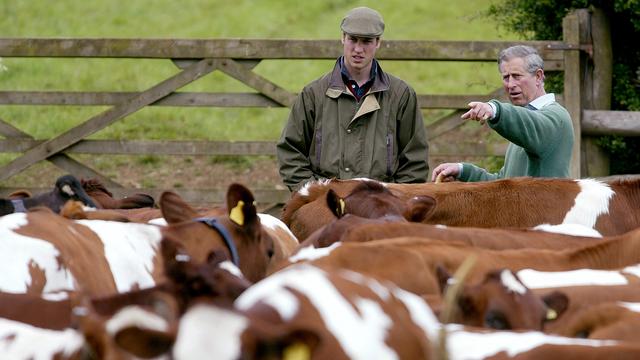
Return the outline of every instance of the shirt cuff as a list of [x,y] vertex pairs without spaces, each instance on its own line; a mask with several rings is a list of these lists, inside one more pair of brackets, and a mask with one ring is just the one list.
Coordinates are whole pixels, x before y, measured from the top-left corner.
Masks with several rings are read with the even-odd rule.
[[458,169],[459,167],[458,174],[456,177],[456,179],[460,178],[461,174],[462,176],[463,167],[463,163],[458,163]]
[[491,102],[489,102],[487,103],[491,106],[492,110],[492,114],[490,118],[490,119],[494,119],[496,115],[497,111],[496,105]]

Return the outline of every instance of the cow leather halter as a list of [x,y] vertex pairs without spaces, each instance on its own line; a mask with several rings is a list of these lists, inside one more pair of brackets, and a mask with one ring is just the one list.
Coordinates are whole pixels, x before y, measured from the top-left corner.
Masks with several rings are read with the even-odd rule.
[[239,267],[239,258],[236,246],[229,233],[223,225],[218,222],[216,218],[208,217],[195,218],[194,221],[200,222],[205,224],[217,231],[222,237],[231,254],[232,260],[235,266]]

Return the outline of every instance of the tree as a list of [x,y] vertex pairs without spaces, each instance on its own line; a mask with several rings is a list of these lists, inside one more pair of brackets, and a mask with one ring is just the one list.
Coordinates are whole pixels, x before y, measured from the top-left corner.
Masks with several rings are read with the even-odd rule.
[[[500,2],[491,6],[486,12],[487,16],[496,20],[499,26],[503,26],[519,34],[529,40],[562,40],[562,19],[573,9],[596,7],[602,10],[610,18],[614,63],[612,85],[612,110],[640,111],[640,42],[636,40],[640,38],[640,0],[500,0]],[[623,138],[619,136],[602,136],[598,142],[601,147],[610,153],[611,161],[610,174],[631,173],[640,173],[640,138]],[[550,91],[562,92],[562,77],[550,73],[546,82]]]

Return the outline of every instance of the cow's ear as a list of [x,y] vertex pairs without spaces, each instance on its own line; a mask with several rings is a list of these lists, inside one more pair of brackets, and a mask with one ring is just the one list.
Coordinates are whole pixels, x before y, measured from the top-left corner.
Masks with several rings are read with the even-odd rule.
[[170,191],[166,191],[161,194],[159,203],[163,217],[164,217],[168,224],[173,224],[190,220],[198,217],[198,213],[179,196],[175,193]]
[[440,290],[443,295],[450,280],[451,279],[453,279],[451,275],[447,270],[446,268],[441,265],[437,265],[436,268],[436,273]]
[[344,199],[338,196],[336,192],[332,189],[329,189],[326,194],[326,198],[327,206],[336,217],[339,218],[343,217],[345,214],[345,207],[346,205]]
[[565,312],[568,307],[569,303],[569,298],[565,293],[558,291],[554,291],[542,297],[543,302],[546,304],[548,309],[545,320],[548,321],[552,321],[556,319]]
[[408,220],[412,222],[421,222],[430,217],[435,210],[436,205],[436,201],[433,197],[424,195],[414,197],[408,201],[407,208],[404,217]]
[[257,210],[255,206],[255,200],[251,191],[241,184],[234,183],[229,186],[227,193],[227,203],[228,215],[231,221],[240,226],[247,229],[252,232],[259,230],[259,220],[257,214]]

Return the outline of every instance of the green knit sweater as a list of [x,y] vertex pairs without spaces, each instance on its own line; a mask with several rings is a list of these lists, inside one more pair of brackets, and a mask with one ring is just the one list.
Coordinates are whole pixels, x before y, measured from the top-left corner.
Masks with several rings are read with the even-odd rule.
[[489,126],[510,142],[506,153],[504,165],[498,173],[491,173],[479,167],[469,163],[463,163],[462,173],[457,178],[462,181],[484,181],[521,176],[544,177],[569,177],[573,143],[574,139],[572,122],[567,110],[555,101],[549,103],[538,110],[532,110],[495,100],[490,100],[496,107],[496,114],[494,118],[488,121]]

